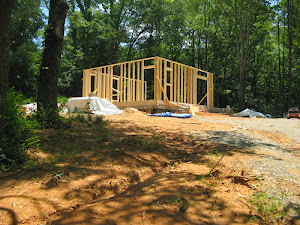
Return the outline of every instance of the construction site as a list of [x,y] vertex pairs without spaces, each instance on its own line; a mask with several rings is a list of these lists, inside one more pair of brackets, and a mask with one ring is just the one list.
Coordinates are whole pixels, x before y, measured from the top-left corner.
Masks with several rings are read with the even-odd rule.
[[149,112],[154,112],[166,110],[171,111],[185,112],[191,107],[194,113],[203,110],[207,110],[211,111],[215,110],[219,111],[221,110],[214,107],[214,101],[213,74],[209,72],[166,59],[159,57],[152,57],[133,61],[114,64],[95,68],[87,69],[83,71],[83,80],[82,97],[88,97],[95,96],[101,98],[106,98],[121,109],[128,107],[132,107]]

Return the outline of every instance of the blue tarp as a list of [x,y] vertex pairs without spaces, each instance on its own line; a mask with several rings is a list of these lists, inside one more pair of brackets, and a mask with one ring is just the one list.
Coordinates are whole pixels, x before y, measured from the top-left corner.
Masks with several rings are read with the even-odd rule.
[[164,113],[149,114],[148,116],[154,116],[165,117],[169,117],[184,118],[189,118],[193,115],[192,114],[184,113],[178,113],[164,112],[166,113],[162,112]]

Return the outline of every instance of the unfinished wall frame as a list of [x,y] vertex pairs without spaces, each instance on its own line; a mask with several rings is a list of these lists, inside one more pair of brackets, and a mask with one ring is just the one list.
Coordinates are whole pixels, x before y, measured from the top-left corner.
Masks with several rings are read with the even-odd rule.
[[[155,100],[166,100],[170,105],[170,102],[176,102],[192,104],[201,104],[206,97],[207,107],[213,107],[214,103],[213,94],[214,96],[213,78],[213,74],[209,72],[202,70],[160,57],[153,57],[143,59],[120,63],[94,68],[83,70],[83,83],[82,96],[87,97],[93,95],[102,98],[107,98],[112,102],[125,102],[144,101],[149,100],[147,97],[147,79],[145,79],[145,72],[150,69],[154,71],[153,78],[154,89],[153,98]],[[197,84],[198,79],[206,81],[206,96],[201,96],[201,100],[199,103],[198,88]]]

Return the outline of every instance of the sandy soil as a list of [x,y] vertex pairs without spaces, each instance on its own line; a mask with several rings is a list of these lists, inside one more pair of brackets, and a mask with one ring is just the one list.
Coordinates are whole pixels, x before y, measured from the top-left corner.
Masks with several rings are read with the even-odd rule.
[[[300,172],[299,143],[276,129],[269,131],[247,126],[257,122],[269,124],[267,120],[259,119],[244,119],[242,124],[233,118],[224,115],[201,113],[190,119],[150,117],[143,113],[127,109],[122,116],[104,116],[108,123],[109,136],[103,136],[106,130],[99,130],[94,123],[74,123],[70,130],[57,132],[53,130],[39,131],[41,138],[41,145],[31,152],[33,165],[16,173],[0,174],[0,224],[164,224],[267,224],[275,221],[275,215],[269,214],[262,221],[250,219],[257,215],[261,215],[248,200],[258,191],[266,191],[277,198],[280,193],[285,193],[285,208],[291,216],[276,222],[283,224],[299,224]],[[295,121],[295,127],[299,128],[299,123]],[[69,151],[64,149],[67,144]]]

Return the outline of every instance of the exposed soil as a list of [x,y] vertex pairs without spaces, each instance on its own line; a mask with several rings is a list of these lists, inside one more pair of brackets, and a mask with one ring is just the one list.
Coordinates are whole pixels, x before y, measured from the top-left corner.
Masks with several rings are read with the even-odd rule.
[[[300,135],[300,120],[234,118],[223,115],[204,113],[198,113],[195,117],[188,119],[149,117],[144,113],[125,109],[123,115],[104,117],[109,123],[105,126],[95,122],[73,123],[70,129],[62,130],[51,130],[37,131],[41,141],[39,146],[30,152],[32,159],[22,171],[0,174],[0,224],[166,224],[265,224],[270,223],[299,224],[300,192],[300,144],[295,137]],[[263,215],[248,200],[259,191],[266,191],[268,196],[265,200],[272,197],[280,199],[283,195],[284,211],[289,215],[277,220],[275,209],[267,215]],[[287,127],[293,134],[293,138],[275,126],[270,126],[270,121],[277,123],[287,123]],[[257,122],[260,126],[251,126]]]

